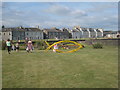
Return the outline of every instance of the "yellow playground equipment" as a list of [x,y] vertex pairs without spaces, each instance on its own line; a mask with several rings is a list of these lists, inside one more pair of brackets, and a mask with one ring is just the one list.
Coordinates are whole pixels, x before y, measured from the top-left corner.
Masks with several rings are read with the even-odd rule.
[[62,41],[60,41],[56,42],[51,45],[49,45],[49,44],[46,40],[45,42],[48,46],[46,50],[46,51],[52,48],[54,45],[59,44],[64,42],[65,43],[72,43],[78,45],[79,47],[75,49],[67,51],[64,51],[57,49],[56,52],[63,53],[71,53],[77,51],[83,47],[82,45],[74,41],[66,40]]

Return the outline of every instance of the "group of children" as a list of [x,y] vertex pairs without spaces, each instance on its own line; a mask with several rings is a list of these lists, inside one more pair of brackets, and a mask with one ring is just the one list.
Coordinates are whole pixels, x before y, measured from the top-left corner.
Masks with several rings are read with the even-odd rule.
[[[15,43],[11,43],[10,39],[9,38],[6,42],[8,52],[10,55],[11,50],[14,50],[12,51],[16,50],[18,52],[20,48],[19,46],[19,42]],[[25,42],[26,46],[26,50],[28,53],[33,51],[34,49],[33,45],[31,40],[26,39]],[[58,44],[55,44],[53,47],[53,52],[57,52],[58,48]],[[68,47],[63,47],[66,49],[68,49]]]
[[[20,48],[19,46],[19,42],[13,43],[12,43],[9,38],[6,42],[7,49],[9,54],[11,53],[11,50],[14,50],[12,51],[16,50],[18,52]],[[33,51],[34,48],[31,40],[28,40],[26,43],[26,50],[28,53]]]

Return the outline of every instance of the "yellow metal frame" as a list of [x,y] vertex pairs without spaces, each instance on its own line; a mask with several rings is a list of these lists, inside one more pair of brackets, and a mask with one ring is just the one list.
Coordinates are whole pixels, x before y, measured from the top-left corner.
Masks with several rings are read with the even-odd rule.
[[62,51],[58,49],[57,48],[56,52],[63,53],[71,53],[77,51],[81,48],[82,48],[82,45],[76,42],[68,40],[63,40],[65,41],[60,41],[56,42],[51,45],[49,45],[46,41],[46,43],[49,47],[45,50],[48,50],[54,46],[54,45],[64,42],[70,42],[75,44],[79,46],[78,48],[68,51]]

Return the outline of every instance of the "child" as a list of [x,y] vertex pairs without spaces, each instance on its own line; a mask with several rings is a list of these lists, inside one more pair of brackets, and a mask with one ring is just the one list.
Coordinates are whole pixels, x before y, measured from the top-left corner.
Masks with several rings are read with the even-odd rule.
[[15,46],[13,42],[12,47],[13,52],[15,50]]
[[6,42],[7,47],[8,51],[9,55],[11,51],[11,43],[9,38]]
[[27,50],[26,48],[27,52],[32,52],[33,48],[33,45],[31,40],[28,41]]
[[58,50],[58,45],[57,44],[55,45],[54,46],[53,52],[57,52],[55,51]]
[[19,43],[17,41],[15,48],[16,46],[16,50],[18,53],[19,49]]

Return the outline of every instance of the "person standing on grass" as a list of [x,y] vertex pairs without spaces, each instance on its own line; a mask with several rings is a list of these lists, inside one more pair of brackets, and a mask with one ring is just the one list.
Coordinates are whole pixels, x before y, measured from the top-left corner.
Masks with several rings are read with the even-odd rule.
[[16,48],[17,53],[19,50],[19,43],[17,42],[15,46]]
[[7,48],[9,55],[11,51],[11,42],[9,38],[6,42],[6,43]]
[[15,46],[13,42],[12,44],[12,50],[14,51],[15,50]]
[[27,46],[27,52],[32,52],[33,48],[33,45],[31,40],[29,40]]

